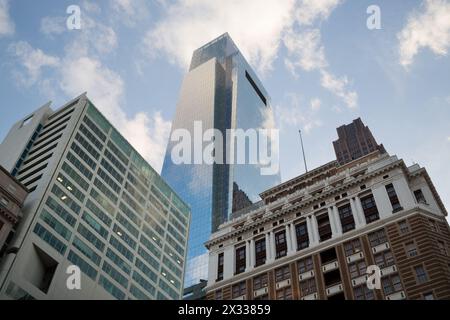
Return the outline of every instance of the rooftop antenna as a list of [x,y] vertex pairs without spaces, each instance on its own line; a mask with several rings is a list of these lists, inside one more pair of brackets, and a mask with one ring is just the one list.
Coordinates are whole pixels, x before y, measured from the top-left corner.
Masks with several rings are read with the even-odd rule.
[[304,149],[303,143],[302,134],[301,130],[299,130],[300,140],[301,142],[302,152],[304,163],[306,174],[308,171],[306,160]]

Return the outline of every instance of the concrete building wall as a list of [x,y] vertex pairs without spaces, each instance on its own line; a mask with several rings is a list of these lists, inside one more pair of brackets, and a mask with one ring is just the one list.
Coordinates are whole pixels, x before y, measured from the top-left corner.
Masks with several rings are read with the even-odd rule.
[[[27,146],[16,161],[7,160],[13,164],[10,168],[17,178],[29,188],[30,194],[23,208],[24,216],[10,245],[10,252],[0,263],[0,297],[8,299],[32,298],[44,299],[177,299],[182,297],[185,258],[190,218],[189,208],[98,111],[84,94],[54,112],[45,109]],[[66,268],[71,265],[77,265],[82,273],[80,290],[69,290],[66,284],[69,275]],[[16,136],[26,135],[22,127],[14,125],[1,147],[13,145]]]

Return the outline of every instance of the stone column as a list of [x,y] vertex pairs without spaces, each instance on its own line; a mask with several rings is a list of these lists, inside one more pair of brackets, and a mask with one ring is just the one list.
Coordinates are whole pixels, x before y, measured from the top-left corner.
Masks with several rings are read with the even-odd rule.
[[296,231],[294,223],[293,223],[289,226],[291,226],[291,235],[292,247],[292,251],[295,252],[298,250],[297,243]]
[[355,198],[355,203],[356,209],[360,218],[361,222],[361,226],[365,226],[366,225],[366,221],[364,213],[364,209],[363,209],[361,201],[359,197],[357,195]]
[[384,185],[380,185],[372,189],[373,195],[379,212],[380,218],[381,219],[386,218],[391,216],[393,211],[386,189]]
[[334,207],[329,207],[328,210],[328,215],[331,228],[332,234],[332,238],[334,238],[338,235],[338,231],[336,227],[336,224],[334,211]]
[[270,248],[272,261],[274,261],[276,259],[276,255],[275,240],[275,235],[273,231],[271,231],[270,234]]
[[253,269],[255,267],[256,261],[255,243],[254,239],[251,239],[250,242],[250,269]]
[[215,283],[217,278],[218,262],[218,254],[215,252],[210,252],[209,255],[208,274],[208,284],[210,285]]
[[314,244],[318,244],[320,241],[320,236],[318,230],[318,224],[316,216],[313,214],[311,217],[311,223],[313,235],[314,240]]
[[245,244],[246,244],[245,253],[246,263],[246,267],[245,271],[249,271],[250,269],[250,242],[248,239]]
[[234,276],[235,268],[235,250],[234,246],[230,245],[232,246],[227,247],[224,252],[224,279],[228,279],[233,277]]
[[333,206],[333,210],[335,219],[335,226],[337,233],[338,236],[342,235],[342,228],[341,224],[338,210],[337,206]]
[[310,247],[315,244],[315,240],[314,236],[312,223],[311,221],[311,217],[307,216],[309,217],[306,217],[307,230],[308,234],[309,242],[309,247]]
[[286,224],[285,227],[285,237],[287,245],[287,255],[292,253],[292,241],[290,229],[290,225],[288,224]]
[[350,198],[350,204],[353,217],[353,218],[355,222],[355,228],[359,228],[361,225],[360,217],[353,198]]
[[265,235],[265,240],[266,256],[266,262],[271,261],[271,257],[270,242],[270,235],[271,234],[267,233]]

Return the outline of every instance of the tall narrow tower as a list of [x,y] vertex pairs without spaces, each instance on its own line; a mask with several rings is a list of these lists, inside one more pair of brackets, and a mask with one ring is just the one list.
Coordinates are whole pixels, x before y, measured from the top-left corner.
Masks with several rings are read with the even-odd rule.
[[338,140],[334,141],[333,144],[336,156],[340,165],[350,162],[366,155],[378,149],[382,153],[386,152],[383,145],[377,143],[370,130],[367,126],[365,126],[361,119],[357,118],[351,123],[347,125],[343,125],[337,128]]
[[[265,128],[273,117],[269,97],[258,78],[228,34],[224,34],[196,50],[193,55],[189,71],[182,84],[175,118],[172,125],[172,133],[178,129],[186,130],[194,136],[194,122],[201,123],[203,131],[209,129],[219,129],[225,138],[227,129],[254,129]],[[261,175],[260,166],[251,164],[175,164],[171,156],[175,143],[169,142],[164,161],[162,176],[191,207],[192,219],[189,242],[187,267],[185,281],[185,286],[189,286],[207,278],[208,256],[204,243],[209,239],[211,232],[217,230],[218,226],[227,220],[231,213],[244,208],[259,200],[259,193],[273,185],[277,184],[280,179],[278,173],[271,175]],[[225,140],[222,146],[224,155],[230,151],[230,141]],[[246,156],[250,152],[246,144]],[[215,148],[222,148],[217,143]],[[199,147],[195,145],[193,150]]]

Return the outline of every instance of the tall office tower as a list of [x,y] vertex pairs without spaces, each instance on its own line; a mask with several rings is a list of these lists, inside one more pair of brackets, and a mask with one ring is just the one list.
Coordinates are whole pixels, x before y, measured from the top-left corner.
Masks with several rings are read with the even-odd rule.
[[386,152],[382,144],[378,145],[369,128],[358,118],[354,120],[351,124],[340,126],[342,127],[337,128],[338,140],[334,141],[333,144],[338,162],[341,165],[352,161],[368,154],[376,150],[380,150],[381,153]]
[[[437,299],[450,299],[450,228],[446,220],[447,212],[425,168],[418,165],[407,166],[404,161],[388,154],[375,151],[343,165],[334,160],[297,177],[262,192],[262,205],[257,205],[248,213],[222,225],[206,244],[210,255],[208,283],[206,289],[208,299],[266,299],[289,300],[295,299],[310,300],[325,299],[329,300],[352,299],[358,300]],[[375,287],[368,287],[368,271],[371,276],[380,275]],[[369,265],[375,270],[378,266],[379,272],[369,271]]]
[[15,227],[22,217],[22,209],[25,199],[28,194],[27,188],[19,182],[6,170],[0,165],[0,260],[4,253],[9,241],[14,234]]
[[[23,217],[0,265],[0,299],[178,299],[182,297],[184,269],[190,213],[189,207],[175,194],[155,171],[103,116],[83,94],[54,112],[47,104],[13,126],[0,147],[0,163],[28,188],[30,193],[24,204]],[[67,286],[68,266],[77,265],[81,270],[81,290],[71,289]]]
[[[175,117],[172,126],[172,132],[181,129],[190,133],[193,141],[200,138],[200,143],[195,144],[192,149],[194,156],[197,150],[202,150],[209,143],[201,142],[202,136],[194,128],[195,123],[201,123],[203,131],[214,128],[219,130],[226,139],[226,129],[247,129],[270,128],[266,125],[272,118],[272,111],[269,97],[261,83],[227,33],[194,51],[189,71],[183,80]],[[176,142],[169,142],[164,161],[162,176],[191,207],[192,219],[189,242],[188,257],[185,285],[189,286],[207,278],[207,268],[208,258],[204,243],[218,226],[227,220],[233,210],[243,209],[253,202],[259,200],[259,192],[279,182],[279,174],[261,175],[260,166],[248,164],[215,164],[211,165],[195,162],[197,164],[174,164],[171,154]],[[225,156],[231,150],[229,138],[222,145]],[[249,151],[247,144],[246,154],[248,157]],[[217,143],[216,148],[221,148]]]

